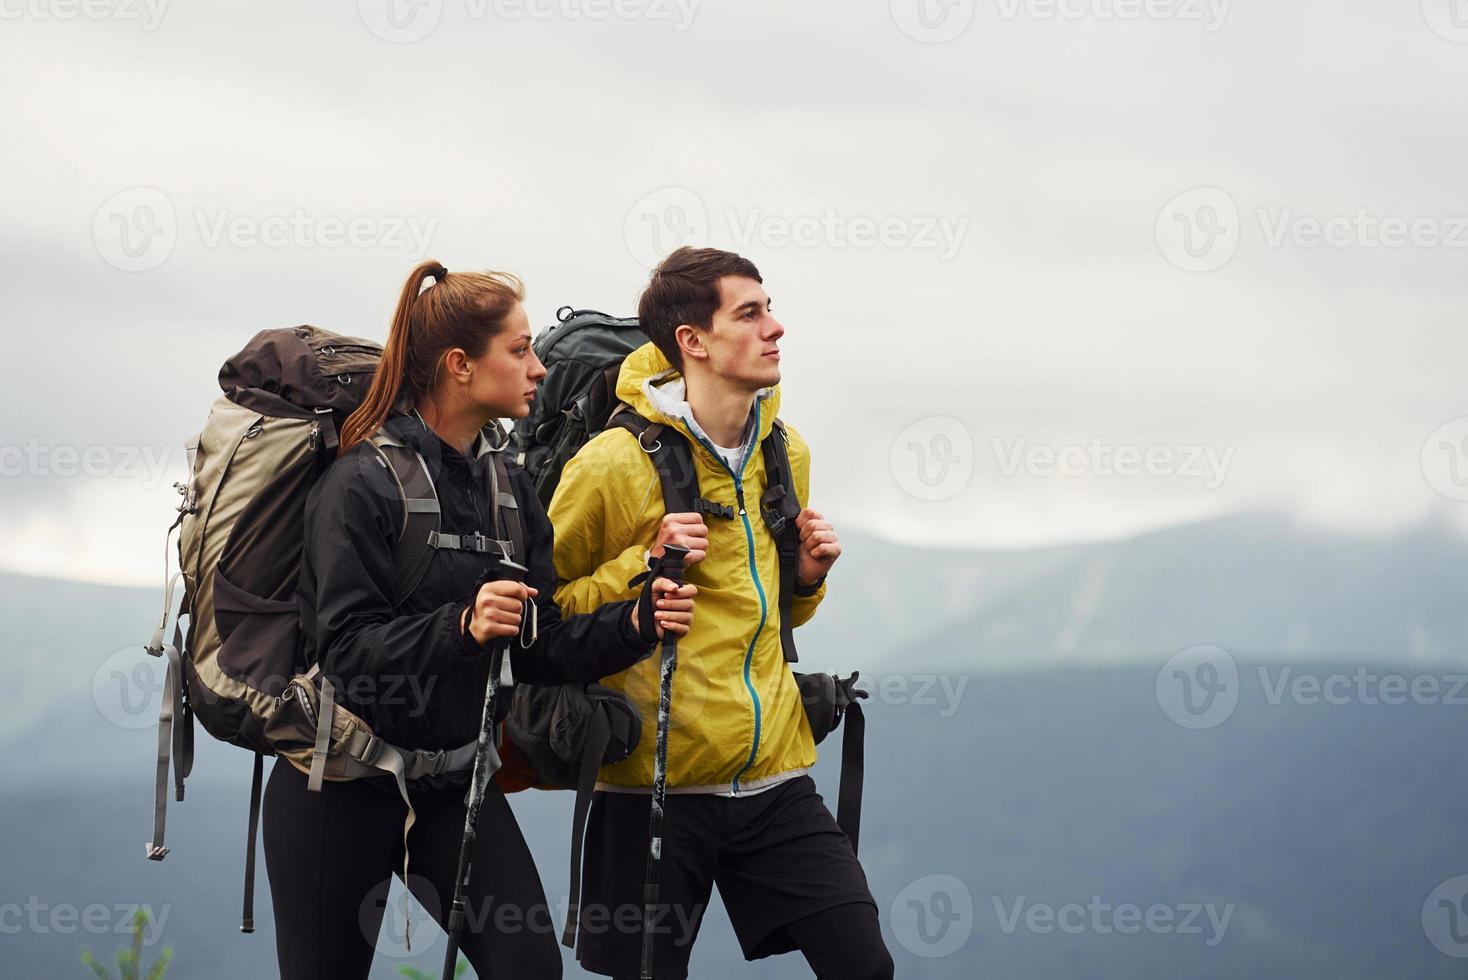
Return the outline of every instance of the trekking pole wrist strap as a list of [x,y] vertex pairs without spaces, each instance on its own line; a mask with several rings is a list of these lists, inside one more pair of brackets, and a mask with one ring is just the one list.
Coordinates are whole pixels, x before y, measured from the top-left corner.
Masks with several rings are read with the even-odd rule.
[[826,576],[822,575],[813,582],[807,585],[802,583],[797,579],[795,583],[793,591],[796,596],[803,597],[810,597],[819,592],[826,582]]

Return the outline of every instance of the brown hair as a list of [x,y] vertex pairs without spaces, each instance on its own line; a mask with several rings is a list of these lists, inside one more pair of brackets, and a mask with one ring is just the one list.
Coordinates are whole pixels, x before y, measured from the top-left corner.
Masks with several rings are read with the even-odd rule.
[[[339,455],[343,455],[377,431],[400,401],[416,404],[435,389],[445,353],[459,347],[471,358],[480,357],[511,311],[524,297],[523,283],[511,273],[493,271],[449,273],[441,263],[431,259],[418,264],[403,285],[379,366],[364,400],[342,426]],[[423,280],[431,275],[436,281],[424,290]]]
[[718,281],[725,276],[747,277],[762,283],[762,277],[752,262],[734,253],[712,248],[693,248],[685,246],[674,251],[653,270],[650,280],[639,301],[639,321],[642,329],[675,368],[682,372],[682,355],[675,337],[678,326],[685,324],[702,329],[709,329],[720,304]]

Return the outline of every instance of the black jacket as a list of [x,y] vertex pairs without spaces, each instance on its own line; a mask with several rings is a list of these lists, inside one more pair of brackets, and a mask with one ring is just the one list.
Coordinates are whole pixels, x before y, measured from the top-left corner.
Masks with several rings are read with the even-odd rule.
[[[319,662],[337,689],[338,698],[370,724],[377,735],[403,748],[455,748],[478,737],[490,657],[464,644],[459,620],[489,566],[486,556],[464,551],[435,550],[421,583],[398,609],[391,602],[395,547],[403,516],[398,487],[373,447],[364,443],[330,465],[307,497],[304,550],[298,594],[307,663]],[[510,661],[516,683],[553,684],[588,682],[627,669],[653,649],[628,624],[630,602],[609,603],[592,613],[563,619],[554,600],[553,530],[527,473],[511,463],[511,484],[524,522],[526,555],[515,559],[529,568],[527,583],[538,590],[539,639],[527,650],[512,639]],[[396,415],[386,428],[422,454],[439,496],[442,532],[463,534],[479,531],[493,538],[488,498],[490,457],[471,460],[447,444],[412,415]]]

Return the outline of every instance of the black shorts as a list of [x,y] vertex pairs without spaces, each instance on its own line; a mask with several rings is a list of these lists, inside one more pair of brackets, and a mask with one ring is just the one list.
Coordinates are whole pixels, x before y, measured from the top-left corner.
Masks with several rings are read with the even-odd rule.
[[[754,795],[736,798],[702,794],[669,794],[663,824],[660,904],[654,920],[654,973],[660,980],[686,977],[691,950],[713,887],[717,886],[746,960],[752,960],[795,949],[784,927],[806,917],[849,902],[875,904],[859,860],[808,776],[801,776]],[[650,794],[597,793],[587,827],[584,893],[576,953],[585,970],[609,976],[638,976],[642,940],[643,890],[646,873]]]

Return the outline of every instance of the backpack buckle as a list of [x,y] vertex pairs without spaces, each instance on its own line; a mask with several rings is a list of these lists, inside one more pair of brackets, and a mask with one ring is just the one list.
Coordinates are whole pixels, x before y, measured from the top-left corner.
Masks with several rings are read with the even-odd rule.
[[761,498],[761,515],[774,537],[779,538],[785,531],[790,522],[781,505],[785,497],[785,488],[781,485],[773,485],[768,488]]
[[698,496],[693,503],[694,511],[701,514],[732,520],[735,514],[731,505],[722,505]]

